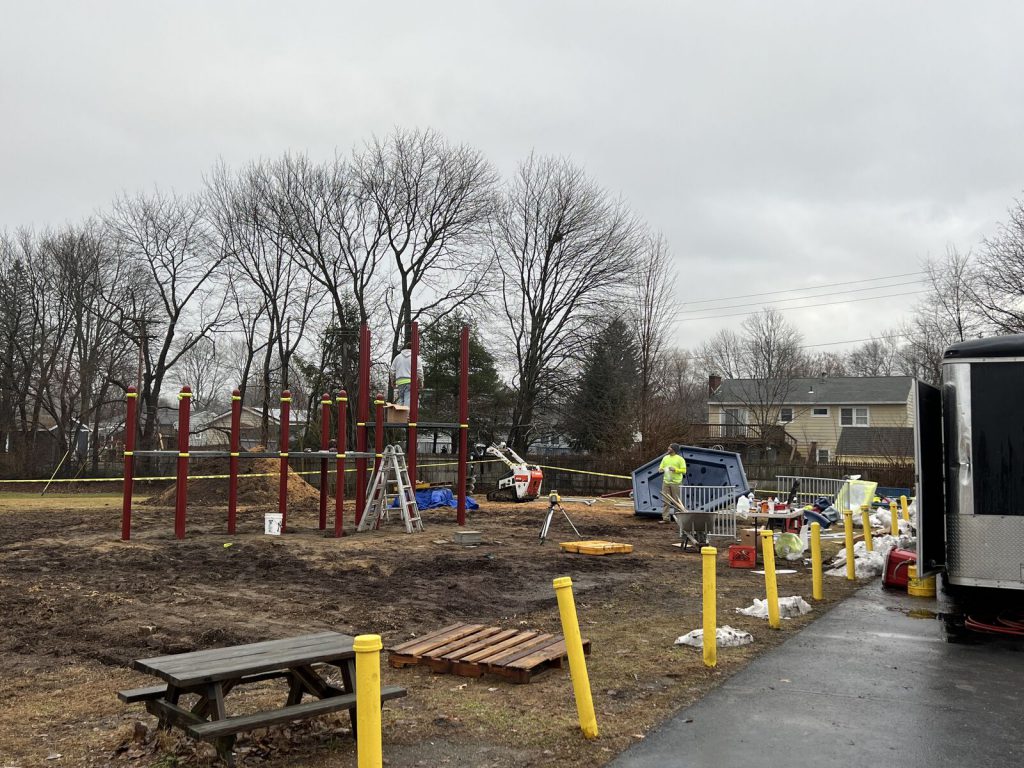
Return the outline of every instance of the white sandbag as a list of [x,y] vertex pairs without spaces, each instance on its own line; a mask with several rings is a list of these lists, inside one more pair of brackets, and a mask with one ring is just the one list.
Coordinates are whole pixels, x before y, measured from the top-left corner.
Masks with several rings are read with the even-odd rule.
[[[736,647],[753,643],[753,637],[750,633],[724,625],[716,629],[717,647]],[[684,645],[703,649],[703,629],[696,629],[674,640],[676,645]]]
[[[779,597],[779,613],[781,618],[790,618],[808,613],[813,609],[801,596]],[[735,612],[745,615],[761,618],[768,618],[768,601],[754,598],[752,605],[746,608],[737,608]]]

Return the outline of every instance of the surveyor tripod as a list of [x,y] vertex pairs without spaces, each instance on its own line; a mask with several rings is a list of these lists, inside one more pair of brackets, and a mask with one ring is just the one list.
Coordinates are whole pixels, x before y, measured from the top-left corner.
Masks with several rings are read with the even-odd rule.
[[578,538],[582,538],[580,534],[564,509],[561,505],[561,499],[557,491],[553,490],[549,493],[549,506],[540,534],[540,543],[543,544],[547,537],[554,513],[560,511],[575,533]]

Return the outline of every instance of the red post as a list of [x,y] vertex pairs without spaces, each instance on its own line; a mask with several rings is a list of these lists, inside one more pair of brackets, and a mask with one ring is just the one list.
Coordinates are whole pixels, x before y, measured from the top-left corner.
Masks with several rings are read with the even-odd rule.
[[[322,455],[320,462],[320,486],[319,509],[319,530],[325,530],[327,517],[328,481],[328,459]],[[321,401],[321,440],[320,449],[323,454],[329,450],[330,419],[332,402],[329,393],[323,393]]]
[[417,431],[419,388],[418,364],[420,343],[418,322],[412,322],[410,331],[411,361],[411,375],[409,420],[407,434],[407,463],[410,480],[415,488],[417,477]]
[[343,537],[343,519],[346,453],[347,437],[347,393],[344,389],[338,393],[337,399],[338,415],[336,447],[337,455],[335,512],[335,526],[334,533],[335,537]]
[[175,533],[176,538],[181,539],[185,538],[186,522],[187,486],[189,463],[189,424],[192,393],[188,386],[183,386],[179,394],[178,435],[178,450],[176,484]]
[[236,531],[237,508],[238,475],[240,448],[241,410],[242,400],[240,390],[236,388],[232,391],[231,402],[231,410],[229,454],[229,483],[228,506],[228,534],[234,535]]
[[281,396],[281,413],[280,420],[281,430],[279,444],[280,468],[279,501],[279,511],[282,516],[281,532],[285,534],[287,519],[287,497],[289,457],[288,451],[290,446],[290,406],[291,400],[290,391],[284,390]]
[[466,494],[468,451],[469,389],[469,326],[463,326],[460,341],[460,375],[459,398],[459,434],[457,523],[461,526],[466,525]]
[[131,508],[133,492],[134,468],[134,454],[136,431],[137,401],[137,392],[135,387],[128,387],[126,395],[125,444],[124,459],[123,504],[121,538],[126,541],[130,539],[131,519]]
[[384,412],[385,400],[383,394],[378,394],[375,398],[374,402],[375,408],[375,447],[374,470],[376,472],[381,464],[384,448]]
[[[368,326],[364,323],[360,327],[358,378],[358,394],[356,419],[356,452],[366,452],[368,443],[367,424],[369,417],[369,391],[370,369],[369,361],[370,349],[370,335]],[[365,458],[356,458],[356,525],[360,521],[365,502],[367,483],[367,463]]]

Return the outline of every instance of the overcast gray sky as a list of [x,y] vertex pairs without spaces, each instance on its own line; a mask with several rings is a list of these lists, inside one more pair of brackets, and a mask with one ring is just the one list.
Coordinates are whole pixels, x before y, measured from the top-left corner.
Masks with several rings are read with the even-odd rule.
[[[61,2],[0,0],[0,229],[75,221],[103,208],[117,192],[157,185],[192,191],[218,156],[233,164],[294,149],[322,159],[395,126],[436,128],[454,141],[475,145],[507,173],[530,150],[569,155],[666,234],[676,256],[680,303],[917,272],[924,257],[941,255],[949,244],[968,250],[995,227],[1024,185],[1024,46],[1020,46],[1024,4],[1017,2],[679,2],[277,2]],[[808,308],[785,312],[812,344],[862,338],[891,327],[914,299],[838,303],[920,288],[874,288],[914,277],[852,285],[869,291],[803,302]],[[741,308],[681,315],[673,341],[690,347],[723,327],[737,327],[743,317],[691,318],[744,312]],[[688,310],[747,303],[745,299],[682,307]]]

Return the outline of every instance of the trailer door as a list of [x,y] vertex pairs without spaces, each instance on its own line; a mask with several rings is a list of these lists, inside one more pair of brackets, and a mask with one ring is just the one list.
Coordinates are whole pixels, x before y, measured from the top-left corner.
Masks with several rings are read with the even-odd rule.
[[944,460],[942,420],[942,400],[940,390],[919,380],[915,380],[915,395],[916,413],[914,431],[917,522],[917,557],[919,577],[935,573],[945,567],[945,509],[943,472]]

